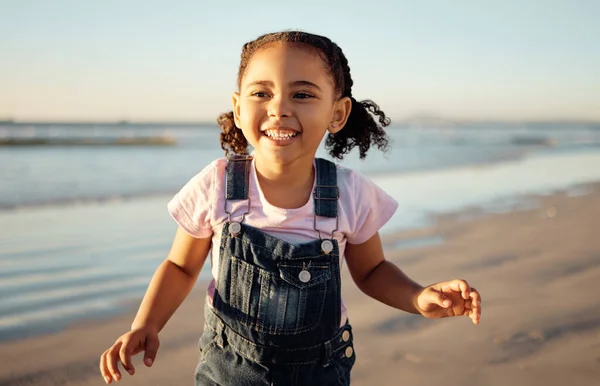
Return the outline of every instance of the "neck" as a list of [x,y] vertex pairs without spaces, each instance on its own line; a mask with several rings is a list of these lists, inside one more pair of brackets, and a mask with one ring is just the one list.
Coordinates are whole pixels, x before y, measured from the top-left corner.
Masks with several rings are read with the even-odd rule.
[[310,197],[314,180],[313,158],[299,159],[289,164],[279,164],[270,162],[259,158],[255,158],[255,165],[258,180],[266,199],[273,205],[283,208],[297,208],[303,206]]
[[275,188],[296,188],[304,186],[308,180],[312,183],[314,179],[313,159],[303,160],[297,160],[289,164],[277,164],[263,161],[259,158],[255,158],[255,164],[258,177],[260,182]]

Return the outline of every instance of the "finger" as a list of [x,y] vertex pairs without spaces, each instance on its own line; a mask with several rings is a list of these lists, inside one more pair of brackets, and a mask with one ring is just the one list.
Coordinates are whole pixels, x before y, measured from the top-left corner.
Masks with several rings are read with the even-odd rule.
[[435,291],[434,290],[433,295],[432,302],[438,305],[443,308],[448,308],[452,306],[452,301],[446,296],[439,292]]
[[157,335],[153,334],[146,337],[145,348],[144,362],[146,366],[151,367],[155,359],[160,345],[159,340]]
[[100,371],[103,378],[106,383],[109,384],[112,382],[112,378],[111,378],[109,370],[107,366],[107,356],[108,350],[101,355],[100,360]]
[[131,354],[133,350],[130,346],[135,343],[131,339],[126,339],[121,346],[121,348],[119,351],[119,356],[125,370],[132,376],[135,372],[135,368],[131,361]]
[[449,281],[449,286],[451,290],[456,292],[460,292],[463,299],[468,299],[471,291],[471,289],[468,283],[464,280],[457,279],[450,282]]
[[472,310],[471,310],[468,316],[471,318],[474,324],[479,324],[480,320],[480,313],[479,309],[474,309]]
[[481,302],[481,296],[479,292],[473,287],[471,287],[471,290],[470,297],[473,301],[475,303],[480,304]]
[[118,342],[109,349],[107,355],[107,365],[111,376],[115,381],[119,381],[121,378],[121,374],[118,368],[118,354],[120,347],[122,343]]
[[463,299],[469,299],[470,294],[471,290],[470,285],[464,280],[457,280],[458,284],[458,286],[460,289],[462,296]]
[[465,312],[471,312],[473,307],[473,303],[472,303],[471,299],[469,299],[464,301],[464,306]]
[[481,313],[482,309],[481,304],[481,297],[479,293],[476,289],[472,288],[471,296],[473,307],[473,315],[472,319],[475,324],[479,324],[481,317]]

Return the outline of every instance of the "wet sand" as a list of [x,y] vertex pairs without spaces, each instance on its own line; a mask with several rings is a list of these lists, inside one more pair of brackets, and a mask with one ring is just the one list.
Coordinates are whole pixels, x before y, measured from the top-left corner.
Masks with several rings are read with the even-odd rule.
[[[412,277],[423,284],[455,278],[465,278],[483,294],[482,323],[476,327],[466,318],[431,320],[397,311],[376,302],[360,292],[345,271],[343,293],[354,329],[357,360],[353,373],[352,385],[543,385],[600,386],[600,296],[600,188],[597,184],[591,194],[575,197],[558,194],[539,198],[539,208],[502,214],[487,215],[471,210],[439,217],[435,225],[425,229],[386,236],[387,256]],[[134,314],[134,310],[122,316],[80,323],[54,334],[0,343],[0,385],[103,385],[98,369],[98,356],[122,333],[128,329]],[[118,383],[125,385],[190,385],[197,357],[197,340],[202,330],[203,286],[201,282],[161,333],[161,347],[154,366],[147,370],[136,357],[137,374]],[[416,238],[427,241],[422,245],[401,242]]]

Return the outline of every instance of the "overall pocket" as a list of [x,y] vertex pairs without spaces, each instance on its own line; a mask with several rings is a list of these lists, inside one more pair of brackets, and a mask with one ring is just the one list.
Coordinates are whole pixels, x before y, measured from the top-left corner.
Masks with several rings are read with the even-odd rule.
[[308,331],[317,327],[321,319],[327,294],[328,284],[331,278],[330,262],[315,259],[287,260],[279,262],[276,271],[272,272],[249,263],[242,259],[232,256],[223,260],[221,268],[215,296],[215,308],[258,331],[274,334],[296,334]]

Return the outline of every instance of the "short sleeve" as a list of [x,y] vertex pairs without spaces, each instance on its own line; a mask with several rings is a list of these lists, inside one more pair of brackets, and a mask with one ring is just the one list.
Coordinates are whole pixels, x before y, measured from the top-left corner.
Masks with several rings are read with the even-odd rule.
[[217,169],[217,161],[214,161],[203,169],[200,173],[191,178],[171,200],[167,205],[169,213],[178,225],[193,237],[200,238],[210,237],[213,234],[211,222]]
[[365,242],[375,235],[391,218],[397,210],[398,206],[397,202],[389,195],[368,178],[352,170],[349,182],[350,195],[353,202],[353,213],[350,225],[353,231],[347,235],[347,241],[352,244],[360,244]]

